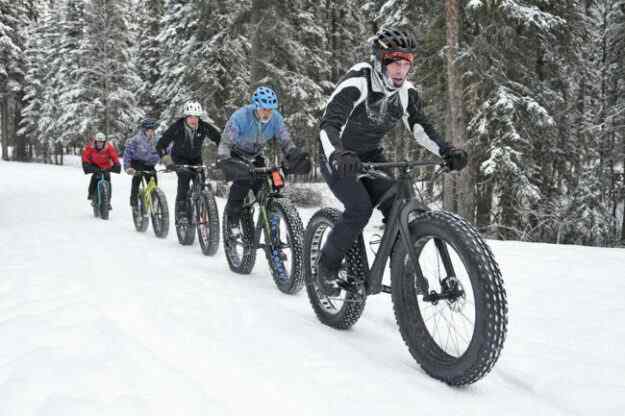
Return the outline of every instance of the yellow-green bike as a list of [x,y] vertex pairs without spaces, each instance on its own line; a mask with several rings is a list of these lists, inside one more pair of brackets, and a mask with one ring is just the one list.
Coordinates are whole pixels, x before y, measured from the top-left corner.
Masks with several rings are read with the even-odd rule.
[[149,221],[148,216],[151,217],[154,232],[157,238],[166,238],[169,230],[169,211],[166,197],[163,191],[157,186],[155,178],[156,173],[153,171],[136,171],[135,174],[141,176],[136,206],[132,208],[133,219],[135,227],[138,232],[144,232],[148,229]]

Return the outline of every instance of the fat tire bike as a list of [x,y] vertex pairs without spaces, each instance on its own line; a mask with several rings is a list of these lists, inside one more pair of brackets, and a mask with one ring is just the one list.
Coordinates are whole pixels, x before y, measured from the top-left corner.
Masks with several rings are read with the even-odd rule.
[[[392,206],[383,235],[377,240],[368,244],[378,244],[373,263],[370,269],[362,233],[356,240],[344,258],[334,296],[328,296],[318,280],[318,262],[325,237],[341,216],[341,212],[332,208],[321,209],[311,218],[306,229],[304,246],[306,287],[309,300],[316,315],[322,323],[337,329],[348,329],[361,317],[368,296],[383,293],[391,294],[396,321],[403,339],[411,355],[428,375],[451,385],[458,386],[470,384],[480,379],[490,371],[500,356],[507,330],[508,308],[502,275],[491,250],[475,228],[459,216],[449,212],[431,210],[417,196],[413,186],[415,174],[418,167],[440,165],[441,161],[413,161],[407,162],[364,163],[360,177],[391,179],[389,175],[381,170],[397,168],[400,172],[396,181],[377,204],[392,198]],[[383,274],[390,258],[390,285],[383,284]],[[435,173],[435,178],[448,170],[443,166]]]
[[[250,274],[255,265],[257,249],[262,249],[269,264],[275,284],[282,293],[295,294],[302,289],[304,280],[303,273],[303,223],[294,205],[282,191],[284,187],[284,177],[281,172],[281,166],[251,168],[250,172],[254,177],[265,176],[263,183],[256,196],[251,189],[244,202],[240,217],[241,235],[235,238],[232,234],[227,209],[222,216],[224,248],[230,269],[239,274]],[[257,222],[254,221],[256,204],[258,208]]]
[[176,219],[176,229],[178,240],[181,245],[193,245],[196,231],[199,241],[201,250],[204,255],[211,256],[217,253],[219,246],[219,214],[213,190],[211,185],[208,180],[208,167],[205,165],[191,165],[184,164],[174,166],[177,172],[183,171],[192,175],[192,184],[185,200],[185,212],[179,212],[177,206],[175,215]]
[[106,179],[105,170],[101,169],[97,169],[94,174],[96,175],[96,190],[91,202],[93,210],[94,217],[103,219],[108,221],[110,210],[111,186],[110,182]]
[[147,230],[151,218],[154,234],[159,238],[166,238],[169,231],[169,212],[167,200],[165,193],[158,187],[155,179],[156,171],[135,171],[135,176],[139,175],[141,178],[137,195],[136,205],[131,207],[133,221],[136,231],[143,232]]

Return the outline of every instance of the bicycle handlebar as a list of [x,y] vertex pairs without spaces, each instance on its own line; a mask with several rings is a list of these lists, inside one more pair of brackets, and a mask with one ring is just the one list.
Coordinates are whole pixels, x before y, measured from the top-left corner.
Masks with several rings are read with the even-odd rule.
[[259,174],[271,174],[273,171],[278,170],[282,168],[282,166],[274,165],[267,167],[255,167],[250,169],[252,173]]
[[198,165],[180,164],[176,164],[175,167],[178,168],[197,169],[206,168],[207,166],[203,164],[202,165]]
[[202,169],[206,169],[213,168],[216,166],[214,164],[208,165],[203,164],[199,165],[181,164],[175,164],[173,168],[173,169],[168,168],[160,170],[157,170],[157,172],[168,173],[177,172],[177,171],[186,169],[187,170],[193,170],[198,171]]
[[422,161],[410,161],[367,163],[363,163],[363,168],[361,174],[357,175],[358,178],[367,177],[375,178],[380,177],[385,177],[388,175],[380,169],[391,168],[409,168],[414,167],[437,166],[441,169],[436,170],[431,180],[435,180],[443,174],[449,172],[449,168],[444,161],[436,160],[424,160]]
[[444,165],[445,163],[439,160],[426,160],[422,161],[401,161],[389,162],[367,163],[363,163],[364,169],[370,169],[393,168],[405,168],[421,166],[429,166]]

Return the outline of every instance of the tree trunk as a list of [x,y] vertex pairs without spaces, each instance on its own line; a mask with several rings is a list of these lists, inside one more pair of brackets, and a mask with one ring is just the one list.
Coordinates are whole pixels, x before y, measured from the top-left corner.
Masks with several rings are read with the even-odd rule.
[[479,191],[477,192],[476,209],[476,223],[479,229],[484,229],[491,224],[491,216],[493,193],[493,186],[492,181],[483,181],[478,187]]
[[272,47],[267,41],[267,37],[265,31],[267,25],[265,21],[266,13],[271,7],[271,1],[267,0],[253,0],[252,7],[252,14],[253,18],[252,25],[255,28],[252,40],[251,59],[251,76],[250,81],[252,88],[261,82],[266,75],[263,60],[271,57],[267,53],[268,49]]
[[2,160],[9,161],[8,142],[9,139],[8,134],[8,109],[9,105],[8,100],[8,96],[4,95],[0,104],[0,131],[2,146]]
[[[625,244],[625,160],[624,158],[623,163],[624,171],[621,186],[621,196],[623,204],[623,215],[622,219],[621,236],[620,235],[622,244]],[[625,139],[623,139],[623,144],[622,146],[624,156],[625,154]]]
[[[460,0],[446,0],[447,32],[447,66],[448,88],[448,142],[459,147],[463,147],[465,143],[465,123],[463,101],[463,86],[461,70],[457,61],[459,48],[460,26]],[[448,176],[445,182],[444,207],[449,210],[457,212],[471,222],[475,222],[474,201],[474,181],[472,173],[475,167],[469,166],[459,177]]]
[[22,93],[17,95],[15,103],[14,122],[13,128],[15,141],[15,160],[22,161],[28,161],[27,152],[27,148],[26,137],[22,134],[18,134],[18,132],[22,118],[21,112],[22,108],[21,104],[23,95]]

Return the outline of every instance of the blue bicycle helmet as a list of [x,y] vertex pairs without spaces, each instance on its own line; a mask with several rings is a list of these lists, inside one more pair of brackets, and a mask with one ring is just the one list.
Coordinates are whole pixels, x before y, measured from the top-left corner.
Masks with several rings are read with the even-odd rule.
[[278,105],[278,101],[277,97],[275,93],[271,88],[262,86],[257,88],[252,98],[252,104],[254,104],[256,109],[277,109]]

